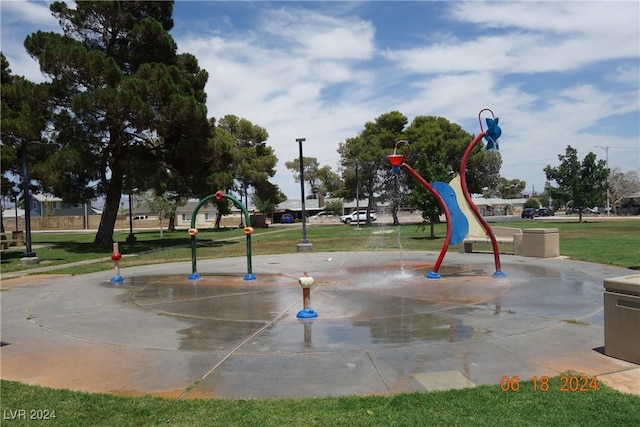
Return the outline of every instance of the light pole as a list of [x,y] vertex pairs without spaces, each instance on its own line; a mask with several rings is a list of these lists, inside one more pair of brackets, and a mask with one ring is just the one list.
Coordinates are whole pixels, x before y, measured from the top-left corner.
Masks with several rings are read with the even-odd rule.
[[300,174],[301,196],[301,203],[302,225],[303,234],[301,242],[297,246],[297,252],[312,252],[312,244],[307,240],[306,229],[305,197],[304,190],[304,170],[303,157],[302,142],[307,140],[304,138],[297,138],[296,141],[299,145],[299,162]]
[[17,232],[19,231],[18,214],[18,195],[20,193],[14,190],[13,190],[11,191],[15,191],[14,194],[14,199],[15,219],[15,231]]
[[359,198],[359,177],[358,173],[359,167],[358,161],[356,159],[355,168],[356,190],[356,208],[357,216],[356,225],[356,229],[359,229],[360,219]]
[[[606,215],[610,217],[610,197],[609,186],[609,182],[607,182],[607,188]],[[600,148],[604,150],[606,155],[606,162],[607,170],[609,167],[608,154],[609,146],[595,146],[596,148]]]
[[28,265],[39,264],[39,259],[32,250],[31,231],[30,217],[31,203],[29,188],[29,182],[27,162],[27,142],[22,141],[22,162],[23,196],[25,207],[25,240],[26,250],[23,257],[20,261],[20,265]]
[[133,233],[133,229],[132,210],[132,190],[133,189],[129,188],[129,203],[129,221],[130,231],[129,235],[126,239],[126,242],[131,244],[132,243],[136,243],[137,239]]

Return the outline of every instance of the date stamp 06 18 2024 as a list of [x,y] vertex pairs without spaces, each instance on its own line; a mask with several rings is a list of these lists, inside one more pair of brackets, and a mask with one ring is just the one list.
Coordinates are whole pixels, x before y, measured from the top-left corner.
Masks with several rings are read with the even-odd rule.
[[[586,392],[598,390],[598,382],[597,377],[563,375],[559,377],[560,383],[557,389],[561,392]],[[520,378],[517,376],[507,376],[505,375],[500,378],[500,387],[503,392],[519,392],[521,389]],[[535,376],[529,379],[533,386],[533,391],[547,392],[553,387],[549,377],[545,376]]]
[[[579,376],[560,376],[559,392],[586,392],[598,390],[598,382],[597,377]],[[9,409],[3,409],[2,419],[6,421],[11,420],[40,420],[40,421],[57,419],[55,410],[30,409],[17,409],[13,410]],[[500,389],[504,392],[518,392],[522,389],[519,376],[510,376],[505,375],[500,378]],[[533,391],[547,392],[551,389],[552,385],[549,377],[545,376],[535,376],[529,379],[533,386]]]

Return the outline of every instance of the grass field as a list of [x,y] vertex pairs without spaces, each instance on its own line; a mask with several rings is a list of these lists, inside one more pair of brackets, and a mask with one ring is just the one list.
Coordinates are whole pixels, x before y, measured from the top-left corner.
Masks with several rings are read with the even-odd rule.
[[[196,400],[175,400],[152,397],[123,397],[55,390],[0,380],[0,406],[3,426],[42,425],[83,426],[418,426],[432,425],[453,426],[530,426],[624,426],[639,425],[640,397],[617,392],[601,384],[582,392],[562,392],[559,378],[553,378],[546,391],[535,389],[532,382],[521,382],[518,390],[503,391],[500,386],[482,386],[470,389],[441,392],[399,394],[391,396],[339,397],[306,399]],[[636,269],[640,268],[640,220],[619,222],[545,223],[544,227],[560,229],[560,253],[575,259],[609,264]],[[343,225],[309,226],[306,234],[316,252],[328,251],[409,250],[439,251],[445,232],[444,225],[436,225],[436,240],[429,239],[429,229],[419,225],[411,224],[398,227],[388,226],[357,227]],[[46,266],[60,266],[56,273],[81,274],[113,268],[109,250],[95,248],[91,243],[94,236],[89,234],[35,233],[33,237],[34,249],[41,261],[36,267],[19,266],[22,251],[14,250],[2,253],[2,273]],[[137,232],[138,244],[120,244],[124,265],[129,266],[190,259],[189,238],[185,231],[164,234],[162,240],[157,231]],[[198,258],[218,258],[246,255],[246,239],[240,229],[201,231],[198,236]],[[301,237],[300,226],[257,229],[252,239],[253,255],[295,252]],[[525,228],[544,226],[533,221],[518,221],[499,225]],[[69,263],[96,259],[104,261],[73,267],[64,266]],[[114,235],[116,240],[125,241],[126,233]]]
[[[542,223],[531,221],[522,221],[493,224],[524,228],[558,228],[560,232],[560,254],[575,259],[608,264],[635,269],[640,269],[640,220],[615,222],[574,222]],[[358,228],[344,225],[313,225],[307,227],[307,237],[312,244],[314,252],[360,251],[379,250],[440,251],[446,232],[445,224],[437,224],[435,228],[436,239],[430,239],[430,228],[417,223],[398,226],[376,225]],[[80,274],[114,268],[109,258],[111,250],[92,246],[93,234],[45,233],[34,233],[32,238],[34,250],[41,262],[35,266],[21,266],[19,262],[24,250],[13,250],[2,253],[2,272],[6,273],[89,260],[104,259],[101,263],[61,269],[59,273]],[[174,261],[187,261],[191,259],[190,239],[186,231],[164,232],[161,239],[159,231],[136,232],[138,242],[134,244],[120,243],[120,252],[126,256],[121,265],[131,266]],[[220,258],[246,255],[245,237],[240,229],[202,230],[198,235],[197,258]],[[252,255],[296,252],[296,246],[301,240],[301,225],[256,229],[252,237]],[[128,233],[114,233],[114,241],[124,242]],[[474,250],[491,250],[490,246],[474,245]],[[452,246],[449,250],[456,251],[458,246]]]
[[[602,385],[585,392],[562,392],[560,378],[551,378],[547,391],[535,390],[532,382],[521,382],[518,391],[503,391],[500,386],[480,386],[475,388],[440,392],[399,394],[391,396],[337,397],[294,399],[206,400],[174,400],[151,397],[123,397],[56,390],[2,381],[2,410],[5,418],[23,408],[27,418],[33,415],[34,419],[4,419],[2,425],[18,426],[45,425],[68,426],[253,426],[261,427],[302,426],[537,426],[636,426],[640,407],[640,397],[617,392]],[[37,420],[37,416],[51,415],[53,410],[55,419]]]

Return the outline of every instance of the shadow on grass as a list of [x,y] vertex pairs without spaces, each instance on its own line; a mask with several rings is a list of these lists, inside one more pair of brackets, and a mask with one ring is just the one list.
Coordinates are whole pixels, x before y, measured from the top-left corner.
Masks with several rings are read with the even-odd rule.
[[[119,243],[119,251],[124,254],[133,254],[147,252],[155,250],[176,248],[177,247],[190,247],[190,241],[183,238],[170,238],[166,239],[143,241],[139,241],[135,243]],[[113,251],[90,243],[80,243],[70,242],[66,243],[56,242],[48,247],[54,249],[63,250],[67,252],[78,254],[87,254],[94,253],[109,256]],[[195,241],[198,247],[220,247],[237,244],[239,241],[215,240],[204,239]],[[18,254],[18,258],[22,256]]]
[[1,264],[6,264],[11,262],[11,260],[21,259],[24,255],[25,251],[5,251],[7,252],[2,252],[0,256],[1,260],[0,261]]
[[[130,254],[143,252],[163,248],[188,245],[188,240],[183,238],[166,238],[168,239],[147,240],[149,241],[141,240],[135,243],[118,242],[120,252]],[[80,254],[89,254],[91,253],[109,255],[112,253],[112,248],[106,248],[92,243],[70,242],[62,242],[58,241],[54,242],[40,241],[38,245],[46,245],[48,249],[61,250],[71,253]]]
[[244,244],[246,242],[223,240],[200,240],[196,242],[197,247],[208,247],[213,248],[227,246],[242,243]]

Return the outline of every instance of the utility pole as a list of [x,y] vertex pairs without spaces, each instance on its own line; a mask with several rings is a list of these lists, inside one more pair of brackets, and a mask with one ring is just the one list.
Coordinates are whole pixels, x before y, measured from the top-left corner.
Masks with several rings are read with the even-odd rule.
[[[610,210],[611,212],[610,205],[610,198],[609,183],[607,179],[607,193],[606,198],[607,196],[606,205],[606,215],[610,217]],[[608,170],[609,168],[608,151],[610,147],[608,146],[595,146],[596,148],[600,148],[604,150],[606,155],[606,166]]]

